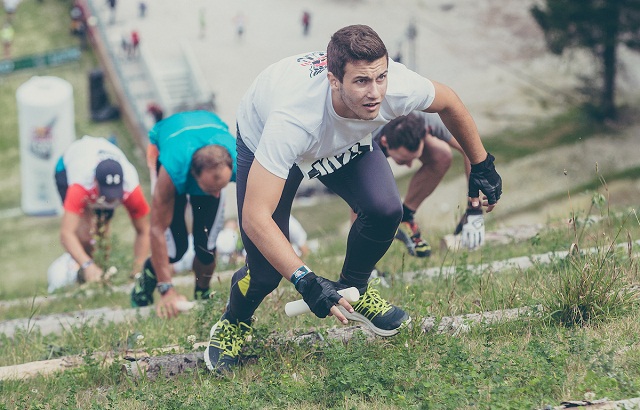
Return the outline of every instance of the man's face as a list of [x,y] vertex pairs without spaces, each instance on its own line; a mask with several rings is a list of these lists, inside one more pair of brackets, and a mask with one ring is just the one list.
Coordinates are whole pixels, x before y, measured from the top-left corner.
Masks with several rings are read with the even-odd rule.
[[332,100],[336,113],[342,117],[355,119],[372,120],[376,118],[380,109],[380,105],[386,94],[387,86],[388,60],[384,57],[372,62],[358,61],[346,64],[344,77],[341,83],[332,73],[328,74],[332,92]]
[[230,181],[232,174],[232,170],[226,166],[217,166],[219,167],[204,169],[199,176],[195,178],[198,185],[204,192],[215,197],[219,197],[221,189],[225,187]]
[[392,159],[399,165],[405,165],[410,167],[413,161],[421,156],[424,148],[424,143],[425,142],[421,141],[419,146],[416,151],[412,152],[403,146],[401,146],[395,149],[390,149],[385,145],[387,149],[387,152]]
[[117,198],[113,198],[107,199],[104,195],[100,195],[96,200],[96,204],[101,205],[113,205],[117,204],[121,202],[121,199]]

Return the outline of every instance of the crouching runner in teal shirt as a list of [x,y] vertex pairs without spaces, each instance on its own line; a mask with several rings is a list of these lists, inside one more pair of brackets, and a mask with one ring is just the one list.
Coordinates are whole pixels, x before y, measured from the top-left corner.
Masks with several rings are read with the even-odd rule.
[[146,260],[142,271],[137,276],[130,300],[134,307],[152,304],[154,290],[158,288],[161,298],[156,307],[157,315],[163,318],[175,317],[178,313],[178,302],[187,299],[173,288],[171,264],[181,259],[189,246],[187,224],[185,220],[185,210],[188,202],[191,206],[193,244],[195,252],[193,267],[195,274],[195,298],[206,298],[209,293],[209,283],[215,269],[215,246],[217,235],[223,227],[225,188],[229,182],[235,182],[236,168],[236,139],[229,133],[227,125],[216,115],[207,111],[190,111],[175,114],[157,123],[149,133],[150,143],[147,154],[147,161],[152,171],[152,192],[150,241],[151,245],[151,257]]

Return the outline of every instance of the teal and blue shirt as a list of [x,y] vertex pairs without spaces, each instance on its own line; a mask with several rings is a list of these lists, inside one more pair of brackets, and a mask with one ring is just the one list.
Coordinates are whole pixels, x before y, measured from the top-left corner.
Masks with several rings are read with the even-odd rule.
[[175,114],[157,123],[149,132],[150,143],[158,146],[159,156],[159,161],[166,170],[174,184],[177,194],[205,195],[190,172],[192,156],[197,150],[207,145],[220,145],[228,150],[232,158],[233,168],[231,183],[236,181],[236,138],[229,133],[228,126],[215,114],[208,111],[188,111]]

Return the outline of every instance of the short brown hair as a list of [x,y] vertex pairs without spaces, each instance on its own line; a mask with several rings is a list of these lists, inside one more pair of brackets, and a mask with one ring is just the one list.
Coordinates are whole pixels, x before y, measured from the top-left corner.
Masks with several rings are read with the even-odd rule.
[[353,25],[342,28],[333,34],[327,48],[327,62],[328,70],[341,82],[343,81],[346,64],[351,62],[360,61],[372,62],[384,57],[388,57],[388,53],[385,45],[376,32],[368,26],[364,25]]
[[397,117],[385,125],[381,131],[381,135],[386,137],[387,144],[389,149],[396,149],[400,147],[404,147],[411,152],[417,151],[420,145],[420,141],[426,136],[426,127],[424,117],[413,113],[408,114],[410,115]]
[[216,168],[220,166],[226,166],[233,170],[233,161],[228,150],[222,146],[218,145],[206,145],[196,151],[193,155],[190,167],[190,171],[195,177],[199,177],[203,170],[207,169]]

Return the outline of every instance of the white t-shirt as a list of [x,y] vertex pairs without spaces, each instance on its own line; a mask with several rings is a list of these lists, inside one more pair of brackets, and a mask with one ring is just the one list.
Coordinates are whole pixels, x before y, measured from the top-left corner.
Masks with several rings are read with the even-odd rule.
[[99,137],[94,137],[85,135],[80,139],[73,142],[66,150],[63,155],[64,166],[67,174],[68,185],[78,184],[88,190],[92,189],[95,185],[95,171],[96,167],[102,160],[109,159],[113,159],[119,162],[123,170],[123,187],[125,194],[132,192],[139,184],[139,179],[138,174],[135,168],[128,160],[123,152],[115,145],[106,139]]
[[388,87],[378,115],[374,120],[345,119],[337,115],[331,101],[331,92],[327,76],[325,52],[313,52],[283,59],[264,70],[253,82],[240,104],[237,115],[238,126],[244,142],[261,165],[276,176],[286,179],[292,166],[297,163],[307,178],[311,178],[329,173],[347,163],[362,152],[371,149],[371,133],[392,119],[415,110],[423,110],[429,107],[435,96],[433,82],[407,69],[404,65],[389,60]]

